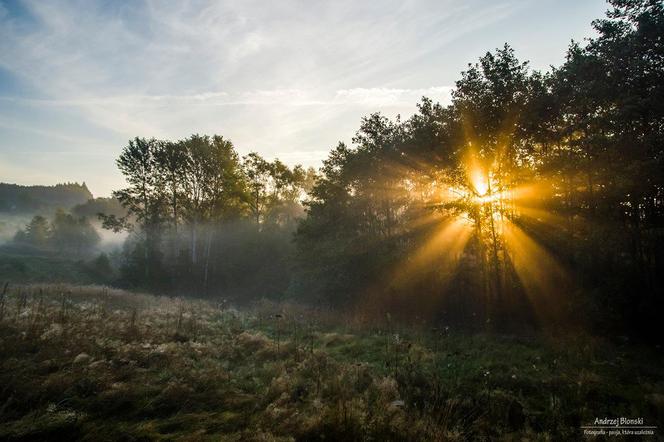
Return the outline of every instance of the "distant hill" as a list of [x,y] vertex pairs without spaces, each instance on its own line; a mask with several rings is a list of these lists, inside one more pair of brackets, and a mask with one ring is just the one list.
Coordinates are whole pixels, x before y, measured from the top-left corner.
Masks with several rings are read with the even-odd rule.
[[0,213],[22,214],[23,213],[35,213],[51,211],[57,208],[69,209],[74,206],[85,203],[94,197],[85,184],[69,183],[57,184],[53,186],[23,186],[15,184],[0,183]]

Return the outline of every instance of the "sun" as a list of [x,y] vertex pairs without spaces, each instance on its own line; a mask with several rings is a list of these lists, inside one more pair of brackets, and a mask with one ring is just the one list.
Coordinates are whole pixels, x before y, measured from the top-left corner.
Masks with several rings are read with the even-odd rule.
[[468,175],[470,183],[471,198],[474,203],[481,205],[495,202],[503,198],[502,192],[497,190],[497,183],[493,182],[493,178],[491,172],[485,173],[480,167],[475,167],[470,170]]
[[488,181],[484,175],[481,169],[477,168],[473,168],[470,173],[470,181],[474,192],[477,196],[481,197],[486,195],[489,190],[489,186]]

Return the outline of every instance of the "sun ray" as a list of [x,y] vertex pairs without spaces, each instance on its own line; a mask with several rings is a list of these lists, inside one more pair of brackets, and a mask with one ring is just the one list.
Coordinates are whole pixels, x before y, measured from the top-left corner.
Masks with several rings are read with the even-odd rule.
[[546,248],[539,244],[517,225],[509,220],[505,220],[502,224],[502,231],[506,249],[515,272],[540,322],[544,325],[548,322],[560,319],[567,301],[566,293],[572,287],[571,280],[564,268]]
[[517,204],[516,209],[520,216],[524,216],[543,224],[560,228],[567,224],[566,218],[543,209],[518,205]]
[[445,223],[408,258],[408,260],[400,264],[394,271],[392,281],[392,285],[397,286],[404,285],[415,278],[419,272],[430,269],[431,263],[437,261],[439,265],[447,268],[447,270],[453,270],[472,233],[472,229],[468,221],[462,218],[454,218]]

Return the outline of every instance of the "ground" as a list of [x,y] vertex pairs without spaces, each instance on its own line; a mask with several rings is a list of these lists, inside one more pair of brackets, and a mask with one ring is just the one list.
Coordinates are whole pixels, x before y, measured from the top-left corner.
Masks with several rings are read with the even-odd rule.
[[661,427],[664,420],[664,376],[661,349],[633,344],[629,339],[610,340],[577,333],[572,336],[529,336],[465,335],[443,326],[398,326],[389,319],[370,325],[344,320],[342,315],[281,303],[262,302],[239,312],[220,300],[213,302],[156,297],[93,286],[50,285],[10,287],[0,303],[0,440],[259,440],[473,440],[485,438],[508,440],[571,440],[583,437],[579,426],[592,423],[596,417],[643,417],[647,424]]

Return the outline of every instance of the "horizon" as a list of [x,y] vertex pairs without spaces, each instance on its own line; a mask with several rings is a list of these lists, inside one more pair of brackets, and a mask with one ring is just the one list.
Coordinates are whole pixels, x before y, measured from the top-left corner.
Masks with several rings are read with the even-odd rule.
[[529,61],[531,69],[544,71],[563,62],[569,43],[594,35],[590,21],[603,15],[608,6],[602,1],[582,2],[476,1],[471,4],[412,2],[389,6],[343,4],[302,6],[295,2],[267,8],[257,3],[242,4],[191,2],[157,7],[151,1],[129,5],[65,2],[52,3],[0,1],[0,172],[5,182],[23,185],[53,185],[61,181],[86,182],[94,196],[107,196],[125,183],[113,162],[127,142],[134,137],[180,139],[193,133],[220,134],[232,141],[241,156],[254,150],[268,159],[279,158],[287,164],[317,167],[339,140],[349,144],[362,117],[378,111],[389,117],[412,115],[423,95],[446,105],[460,72],[484,54],[508,42],[521,61]]

